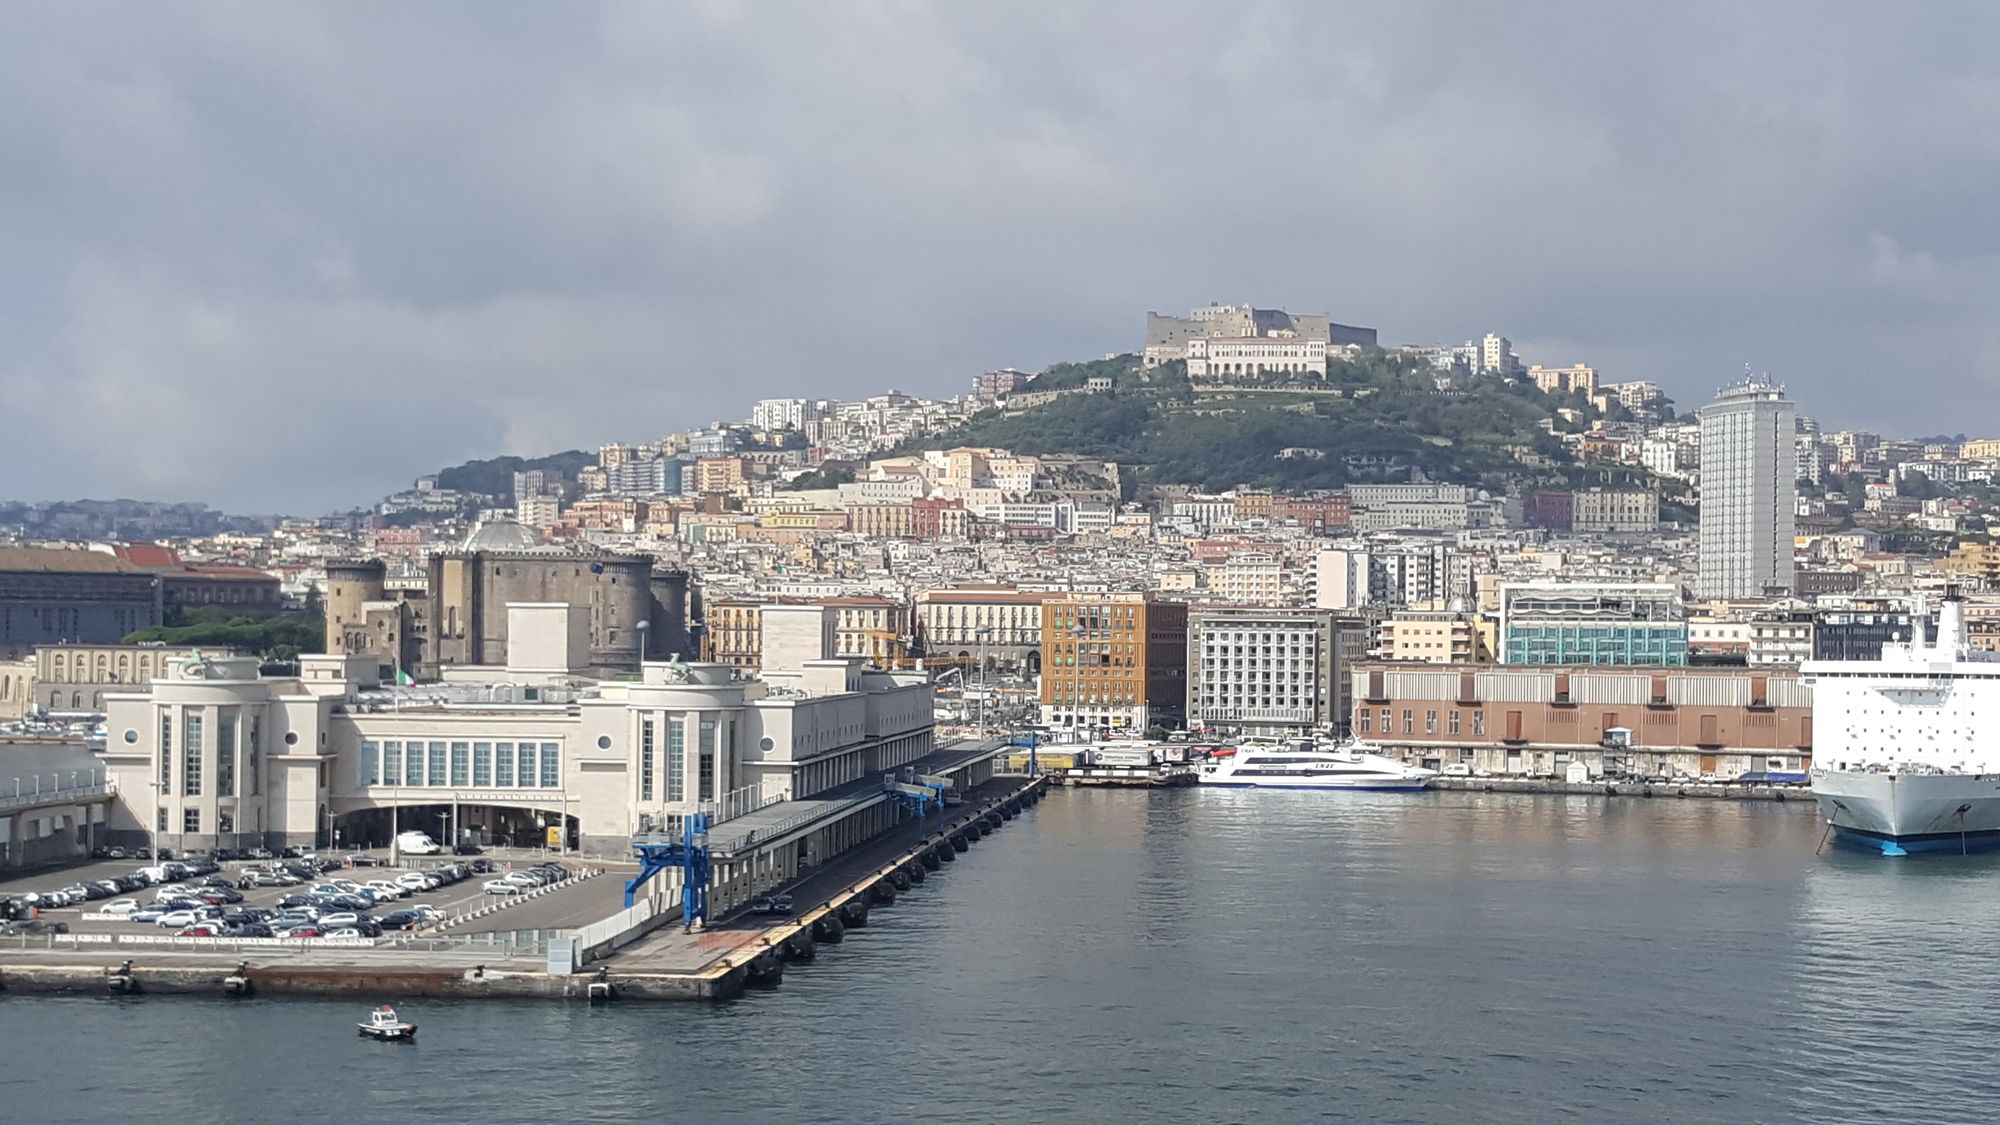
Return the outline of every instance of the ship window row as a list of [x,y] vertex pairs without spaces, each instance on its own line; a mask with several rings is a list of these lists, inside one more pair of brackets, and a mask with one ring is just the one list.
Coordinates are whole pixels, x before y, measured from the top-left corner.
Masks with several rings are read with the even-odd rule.
[[1232,772],[1232,777],[1352,777],[1352,775],[1376,775],[1377,771],[1370,769],[1354,769],[1354,767],[1310,767],[1310,769],[1255,769],[1237,769]]

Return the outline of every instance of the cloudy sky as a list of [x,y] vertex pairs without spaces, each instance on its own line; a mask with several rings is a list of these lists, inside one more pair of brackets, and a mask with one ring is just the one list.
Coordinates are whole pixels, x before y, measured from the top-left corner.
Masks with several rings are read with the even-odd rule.
[[1749,363],[1774,374],[1828,427],[2000,435],[2000,228],[1992,202],[2000,160],[2000,5],[1974,4],[1261,3],[1168,0],[728,3],[7,3],[0,83],[0,498],[147,497],[308,514],[365,503],[422,472],[473,457],[640,440],[746,412],[755,397],[959,392],[975,372],[1134,349],[1145,311],[1245,300],[1379,327],[1385,343],[1452,342],[1500,330],[1529,362],[1592,362],[1610,379],[1651,378],[1691,406]]

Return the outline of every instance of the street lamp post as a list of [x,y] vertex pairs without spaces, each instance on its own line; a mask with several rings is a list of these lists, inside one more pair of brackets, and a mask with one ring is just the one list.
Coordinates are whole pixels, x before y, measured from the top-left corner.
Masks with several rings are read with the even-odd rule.
[[986,726],[986,703],[988,687],[986,673],[986,643],[990,628],[984,626],[974,629],[977,640],[978,677],[979,687],[978,723],[983,736]]
[[635,626],[639,639],[641,671],[643,675],[643,667],[648,657],[648,642],[650,630],[650,621],[640,621]]

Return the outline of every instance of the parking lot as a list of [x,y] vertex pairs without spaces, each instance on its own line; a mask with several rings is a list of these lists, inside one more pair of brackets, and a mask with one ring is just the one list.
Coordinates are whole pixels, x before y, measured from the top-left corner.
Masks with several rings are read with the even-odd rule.
[[[322,874],[318,883],[341,878],[365,885],[370,879],[394,879],[405,872],[430,870],[453,862],[490,864],[492,872],[472,874],[460,881],[380,903],[367,912],[377,919],[392,911],[427,905],[447,918],[502,901],[502,896],[486,894],[484,882],[545,860],[541,852],[518,856],[404,857],[401,867],[387,867],[385,857],[370,855],[379,865],[345,867]],[[471,930],[551,928],[584,924],[617,906],[599,907],[595,899],[616,894],[616,879],[586,881],[558,882],[558,888],[518,907],[488,915],[465,928]],[[149,886],[69,906],[40,910],[39,919],[44,924],[60,923],[79,934],[175,934],[178,928],[163,928],[156,923],[98,917],[108,904],[127,898],[149,907],[162,891],[201,883],[200,877],[181,884]],[[153,864],[149,860],[100,860],[0,880],[0,901],[30,892],[45,893],[75,884],[128,875]],[[223,875],[244,901],[222,905],[225,912],[251,907],[275,911],[278,899],[305,892],[312,884],[242,888],[234,886],[246,867],[267,866],[270,861],[234,861],[221,864]],[[402,931],[386,931],[384,941],[400,936]],[[569,916],[578,909],[586,916]],[[573,872],[580,865],[566,864]]]

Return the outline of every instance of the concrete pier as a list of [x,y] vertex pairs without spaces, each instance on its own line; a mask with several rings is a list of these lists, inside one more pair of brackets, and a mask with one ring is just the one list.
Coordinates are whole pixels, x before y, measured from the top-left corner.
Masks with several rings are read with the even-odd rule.
[[1049,779],[996,778],[966,793],[966,803],[926,822],[905,824],[837,859],[788,890],[804,909],[780,920],[740,913],[696,934],[660,929],[575,973],[549,973],[546,958],[512,955],[499,948],[486,952],[438,951],[396,946],[326,949],[214,950],[172,944],[131,948],[109,944],[103,935],[48,935],[12,948],[0,945],[0,992],[47,993],[238,996],[247,1001],[289,995],[575,999],[587,1002],[719,1000],[739,995],[746,988],[779,986],[787,961],[806,965],[817,958],[820,945],[840,942],[849,930],[870,925],[872,905],[890,911],[902,892],[979,839],[979,825],[997,825],[1002,806],[1018,812],[1039,800]]

